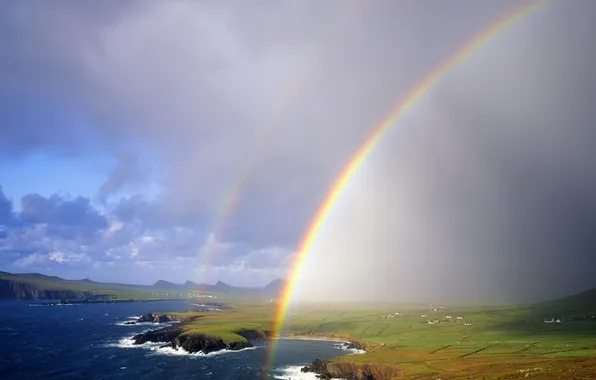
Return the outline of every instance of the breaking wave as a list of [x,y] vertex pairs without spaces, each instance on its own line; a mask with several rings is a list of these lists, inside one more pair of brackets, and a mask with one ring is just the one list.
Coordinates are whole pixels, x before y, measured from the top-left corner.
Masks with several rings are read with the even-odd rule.
[[[289,378],[293,380],[319,380],[316,374],[311,372],[301,372],[302,366],[290,366],[274,371],[278,373],[272,376],[276,379],[281,379],[286,380]],[[338,378],[337,378],[336,378],[330,380],[334,380],[343,380]]]

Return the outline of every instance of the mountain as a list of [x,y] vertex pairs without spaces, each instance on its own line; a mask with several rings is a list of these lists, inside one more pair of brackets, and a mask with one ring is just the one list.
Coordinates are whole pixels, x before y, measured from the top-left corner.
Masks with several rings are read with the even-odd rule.
[[183,287],[184,286],[180,285],[166,281],[162,280],[158,280],[153,286],[153,287],[161,289],[173,289],[171,290],[178,289],[182,289]]
[[283,280],[278,278],[279,279],[274,280],[265,286],[265,290],[266,289],[273,291],[277,293],[281,292],[285,287],[287,283]]
[[206,284],[198,284],[191,281],[187,281],[183,284],[177,284],[162,280],[156,282],[152,287],[164,290],[181,290],[188,291],[192,290],[225,294],[253,296],[272,297],[277,296],[285,283],[282,279],[277,279],[263,287],[259,288],[237,287],[230,285],[222,281],[217,281],[214,285]]
[[54,276],[49,276],[37,273],[14,274],[0,271],[0,299],[139,299],[151,299],[179,297],[186,294],[190,291],[197,291],[208,293],[226,294],[235,296],[265,298],[276,297],[285,284],[283,280],[279,279],[275,280],[263,287],[254,288],[242,287],[236,287],[221,281],[214,284],[200,284],[190,281],[181,284],[160,280],[151,286],[111,283],[97,282],[87,278],[80,280],[69,280]]
[[213,290],[216,292],[220,292],[227,293],[233,292],[238,289],[225,283],[221,281],[219,281],[213,286]]

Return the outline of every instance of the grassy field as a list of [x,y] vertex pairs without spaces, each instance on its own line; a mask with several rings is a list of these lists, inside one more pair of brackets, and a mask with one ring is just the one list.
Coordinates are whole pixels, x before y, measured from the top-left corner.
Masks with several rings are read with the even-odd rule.
[[[338,362],[345,361],[362,364],[386,363],[397,367],[404,372],[403,378],[430,379],[457,379],[536,378],[596,378],[596,321],[568,321],[558,324],[545,324],[543,315],[538,316],[535,309],[528,307],[445,308],[436,310],[427,306],[311,304],[295,306],[287,319],[284,334],[343,338],[356,340],[365,344],[367,353],[363,355],[352,355],[334,359]],[[202,313],[200,318],[186,327],[189,333],[202,333],[238,340],[236,332],[242,329],[269,330],[273,320],[274,304],[233,303],[222,313]],[[436,324],[422,323],[434,319],[441,321]]]

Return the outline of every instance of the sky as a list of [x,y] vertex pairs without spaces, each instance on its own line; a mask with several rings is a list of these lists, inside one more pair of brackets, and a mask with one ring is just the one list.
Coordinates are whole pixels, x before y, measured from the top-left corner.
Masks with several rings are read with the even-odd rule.
[[[369,134],[410,91],[461,46],[509,12],[528,2],[456,0],[445,4],[431,0],[227,1],[54,1],[51,7],[40,0],[1,2],[0,6],[0,271],[38,272],[65,277],[147,284],[160,280],[212,283],[218,280],[241,286],[260,286],[285,275],[315,214],[337,176]],[[593,43],[595,3],[588,0],[552,1],[495,37],[449,73],[394,125],[350,182],[322,228],[298,281],[297,298],[479,301],[509,303],[558,297],[596,286],[592,268],[596,268],[596,159],[593,99],[596,95],[596,47]]]

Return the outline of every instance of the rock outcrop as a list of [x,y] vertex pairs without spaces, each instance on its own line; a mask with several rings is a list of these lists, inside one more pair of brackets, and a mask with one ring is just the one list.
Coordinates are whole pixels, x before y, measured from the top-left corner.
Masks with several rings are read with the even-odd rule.
[[[170,347],[177,350],[182,349],[190,353],[194,353],[201,352],[205,354],[212,352],[226,349],[229,350],[238,350],[254,346],[248,340],[263,339],[267,338],[267,333],[254,330],[244,330],[237,332],[238,340],[225,340],[218,337],[196,332],[189,332],[184,330],[184,324],[174,326],[170,326],[136,335],[132,338],[135,345],[142,344],[149,342],[158,343],[166,343],[160,347]],[[148,320],[149,316],[143,316],[144,320]]]
[[311,365],[304,366],[301,370],[303,372],[311,372],[316,373],[318,378],[326,380],[337,378],[348,380],[390,380],[403,375],[403,371],[393,365],[380,363],[380,364],[349,362],[351,361],[334,360],[322,361],[316,358]]
[[75,299],[87,297],[93,294],[90,292],[78,292],[73,290],[45,289],[24,282],[20,282],[3,279],[0,279],[0,299]]
[[168,345],[175,349],[181,348],[188,352],[192,353],[201,352],[205,354],[225,349],[230,350],[238,350],[254,346],[248,340],[244,341],[238,341],[226,342],[220,338],[215,337],[204,334],[198,334],[181,334],[176,337]]
[[138,323],[160,323],[177,322],[181,322],[187,319],[182,316],[175,314],[168,314],[148,313],[138,318],[135,322]]
[[348,341],[343,344],[343,346],[345,349],[349,349],[364,350],[364,346],[360,343],[355,341]]
[[183,332],[181,326],[170,326],[159,329],[150,331],[135,335],[132,339],[136,345],[143,344],[148,342],[159,343],[170,343]]

